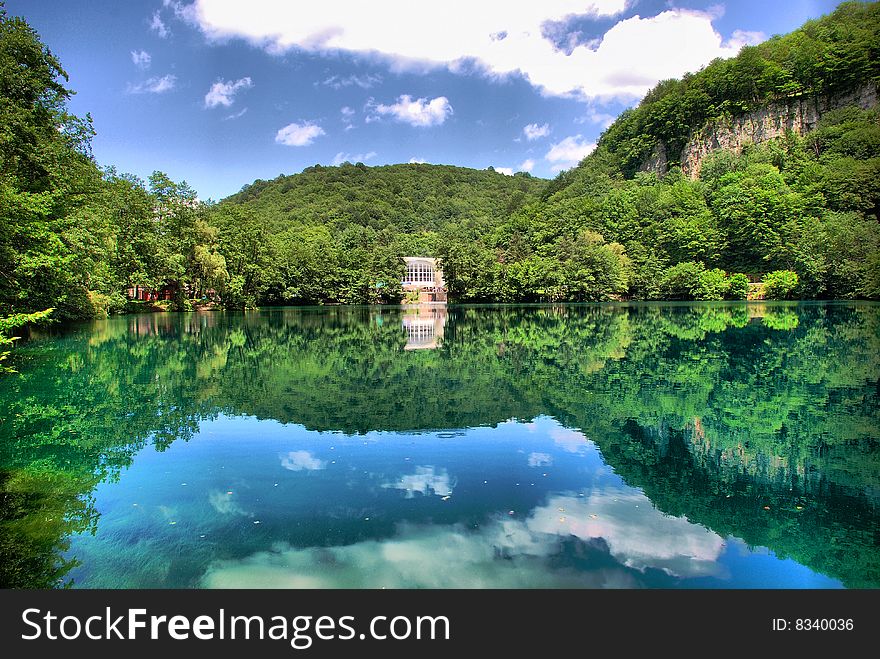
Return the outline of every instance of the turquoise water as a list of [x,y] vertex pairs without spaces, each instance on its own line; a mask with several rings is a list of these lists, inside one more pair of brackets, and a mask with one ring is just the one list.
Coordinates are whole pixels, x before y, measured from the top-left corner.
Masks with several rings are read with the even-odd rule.
[[357,588],[538,587],[836,588],[880,586],[880,554],[877,543],[880,306],[868,304],[654,305],[436,308],[345,307],[269,309],[253,313],[159,314],[108,319],[33,337],[16,356],[20,375],[0,380],[1,578],[6,587],[353,587]]

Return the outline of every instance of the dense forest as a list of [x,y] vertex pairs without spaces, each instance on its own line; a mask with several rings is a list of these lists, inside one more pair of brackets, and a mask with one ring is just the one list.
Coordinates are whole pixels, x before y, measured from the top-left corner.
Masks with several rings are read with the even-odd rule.
[[46,318],[73,319],[137,309],[125,292],[135,286],[168,293],[167,307],[184,310],[208,298],[235,309],[269,304],[398,302],[404,254],[440,257],[452,301],[599,301],[613,299],[745,299],[750,280],[762,280],[765,298],[880,298],[880,116],[877,109],[842,108],[824,115],[816,129],[805,136],[793,135],[735,152],[717,151],[703,164],[697,181],[684,176],[675,162],[663,176],[638,171],[659,140],[674,154],[707,121],[760,108],[775,100],[825,95],[880,81],[880,4],[849,2],[825,17],[677,80],[663,81],[604,133],[594,154],[552,181],[449,166],[418,165],[311,167],[299,174],[254,182],[220,203],[202,202],[191,187],[156,171],[146,182],[97,164],[91,153],[92,120],[68,113],[67,76],[61,64],[24,19],[9,17],[0,5],[0,333],[0,360],[16,327]]
[[[824,96],[880,82],[880,4],[851,2],[793,32],[743,50],[734,59],[716,60],[700,71],[679,80],[661,81],[635,108],[622,114],[601,137],[596,150],[571,171],[563,172],[544,190],[541,202],[526,206],[489,234],[463,223],[449,228],[441,244],[451,294],[459,300],[601,300],[619,296],[635,299],[734,299],[746,297],[745,274],[764,281],[765,298],[877,298],[880,294],[880,112],[847,106],[823,115],[816,129],[804,136],[794,134],[735,152],[717,150],[703,163],[697,181],[687,178],[671,157],[680,152],[690,136],[708,122],[760,109],[768,103]],[[663,177],[641,171],[658,143],[665,144],[672,165]]]
[[272,181],[257,181],[207,211],[209,222],[220,229],[220,252],[225,259],[229,275],[224,290],[225,301],[234,305],[332,302],[355,303],[400,301],[404,255],[433,255],[439,253],[441,232],[453,223],[477,223],[483,233],[498,225],[524,205],[536,202],[547,182],[525,175],[510,177],[496,172],[426,164],[404,164],[370,168],[360,163],[346,163],[338,167],[313,166],[294,176],[280,176]]

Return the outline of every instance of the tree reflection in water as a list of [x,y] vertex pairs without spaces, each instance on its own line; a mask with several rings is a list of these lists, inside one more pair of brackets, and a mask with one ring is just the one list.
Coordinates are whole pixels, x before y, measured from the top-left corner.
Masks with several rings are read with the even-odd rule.
[[[880,587],[880,563],[875,540],[880,473],[878,422],[880,403],[880,306],[869,304],[682,304],[456,307],[426,312],[387,307],[269,309],[252,313],[160,314],[115,318],[36,337],[18,351],[18,375],[0,380],[0,582],[7,587],[53,587],[69,583],[71,535],[98,532],[99,517],[92,494],[99,483],[115,481],[147,445],[162,452],[178,440],[189,442],[210,419],[247,416],[351,435],[382,431],[452,431],[552,416],[575,443],[589,437],[607,464],[630,486],[641,489],[660,511],[704,525],[719,537],[740,537],[750,546],[763,546],[853,587]],[[439,483],[449,476],[438,463],[431,472],[411,471],[409,482]],[[599,536],[585,528],[567,535],[589,543]],[[416,545],[437,530],[412,531]],[[296,564],[308,550],[301,548],[287,558]],[[286,456],[291,465],[305,464],[303,455]],[[521,522],[530,533],[541,524]]]

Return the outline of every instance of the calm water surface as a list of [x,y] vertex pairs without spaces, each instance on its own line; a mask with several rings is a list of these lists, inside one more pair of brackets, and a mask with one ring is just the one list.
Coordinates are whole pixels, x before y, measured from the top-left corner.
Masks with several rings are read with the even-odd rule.
[[880,306],[871,304],[713,304],[679,305],[394,308],[384,307],[269,309],[252,313],[158,314],[115,318],[38,335],[21,347],[15,363],[21,374],[0,380],[0,583],[7,587],[604,587],[880,587],[879,506],[880,485]]

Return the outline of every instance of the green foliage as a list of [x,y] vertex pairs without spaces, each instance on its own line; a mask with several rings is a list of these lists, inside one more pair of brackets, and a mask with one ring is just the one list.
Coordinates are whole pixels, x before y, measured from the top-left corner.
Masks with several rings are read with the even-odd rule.
[[725,299],[732,300],[746,300],[749,292],[749,281],[747,276],[741,273],[736,273],[729,276]]
[[438,252],[439,261],[444,273],[450,298],[460,301],[471,301],[491,299],[494,297],[494,283],[491,275],[495,266],[494,254],[480,242],[464,240],[452,234],[449,240],[441,242]]
[[725,236],[726,248],[723,261],[728,268],[740,271],[753,271],[757,265],[760,271],[776,265],[783,265],[789,262],[787,247],[797,233],[799,219],[804,205],[799,195],[789,189],[778,169],[770,165],[756,165],[749,165],[744,171],[724,175],[719,182],[719,187],[713,196],[713,207],[718,219],[719,227]]
[[660,273],[658,284],[660,295],[663,299],[709,301],[734,300],[745,300],[748,294],[749,284],[747,276],[741,273],[729,275],[723,270],[718,268],[706,269],[702,263],[694,262],[682,262],[668,268]]
[[664,299],[679,300],[694,300],[701,289],[701,281],[704,277],[705,269],[703,263],[689,262],[682,262],[668,268],[662,273],[659,286]]
[[853,106],[831,111],[823,115],[817,129],[809,134],[805,141],[807,148],[819,155],[828,158],[834,156],[847,157],[862,160],[880,156],[880,126],[877,122],[878,109],[866,113]]
[[564,240],[560,242],[562,270],[562,284],[566,299],[576,301],[602,301],[625,292],[627,288],[629,261],[622,246],[616,243],[606,243],[600,234],[587,230],[581,232],[571,241]]
[[699,274],[696,288],[694,292],[694,296],[696,300],[724,300],[727,294],[729,285],[726,274],[723,270],[715,268],[716,269],[705,270]]
[[39,40],[35,32],[21,19],[8,17],[0,6],[0,313],[33,312],[54,306],[60,318],[89,314],[92,308],[89,298],[92,258],[102,247],[100,227],[86,232],[84,217],[89,198],[99,187],[100,174],[90,158],[89,143],[92,132],[89,118],[82,120],[67,113],[65,105],[70,93],[59,81],[68,79],[59,62]]
[[[209,211],[210,221],[226,228],[223,251],[230,271],[229,288],[223,293],[226,303],[241,307],[243,294],[250,306],[261,303],[312,303],[329,301],[351,303],[397,302],[403,297],[400,282],[404,270],[402,257],[418,255],[445,256],[453,273],[460,271],[466,278],[467,262],[456,268],[454,257],[443,248],[460,246],[443,241],[455,235],[457,223],[467,223],[484,235],[534,198],[545,183],[531,177],[508,177],[490,170],[478,171],[458,167],[412,164],[370,168],[346,163],[338,167],[313,166],[294,176],[281,176],[272,181],[256,181]],[[266,253],[250,255],[247,277],[240,272],[245,263],[235,255],[242,223],[233,219],[238,211],[265,230]],[[488,299],[496,294],[490,288],[462,291],[459,299]],[[450,285],[457,290],[461,285],[454,273]],[[494,268],[487,263],[483,275]],[[462,258],[468,246],[460,245]],[[250,290],[245,294],[239,291],[243,285]]]
[[763,283],[764,299],[776,299],[783,300],[792,298],[798,286],[798,277],[795,272],[787,270],[781,270],[768,273],[764,276]]
[[314,165],[292,176],[280,176],[271,181],[257,180],[222,202],[221,206],[247,206],[275,231],[292,226],[326,226],[334,236],[353,224],[378,231],[386,229],[403,234],[418,234],[441,230],[450,223],[478,217],[488,222],[497,222],[535,198],[547,182],[531,177],[509,177],[499,173],[443,165],[407,164],[372,167],[358,166],[345,163],[337,167]]
[[6,348],[11,348],[20,337],[12,335],[16,329],[26,328],[29,324],[36,324],[45,322],[55,309],[50,308],[42,311],[28,314],[15,314],[11,316],[4,317],[0,317],[0,375],[7,373],[12,373],[16,370],[3,363],[9,357],[10,351]]

